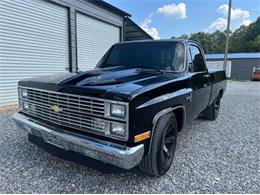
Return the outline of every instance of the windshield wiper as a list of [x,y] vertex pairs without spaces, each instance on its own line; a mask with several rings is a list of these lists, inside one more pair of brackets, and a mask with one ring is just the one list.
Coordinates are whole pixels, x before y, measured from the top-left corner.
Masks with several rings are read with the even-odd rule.
[[[107,69],[118,68],[125,67],[123,66],[122,66],[114,64],[102,64],[102,66],[97,67],[101,69]],[[105,66],[104,67],[104,65],[105,65]]]
[[119,67],[123,67],[121,65],[115,64],[101,64],[101,67],[104,68],[110,68]]

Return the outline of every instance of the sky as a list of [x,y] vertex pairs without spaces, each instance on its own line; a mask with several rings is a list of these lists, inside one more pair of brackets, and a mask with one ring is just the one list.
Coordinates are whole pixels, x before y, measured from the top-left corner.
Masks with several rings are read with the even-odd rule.
[[[226,28],[226,21],[228,9],[228,0],[105,0],[105,1],[122,10],[132,15],[131,19],[140,26],[147,32],[156,39],[165,39],[170,38],[173,36],[177,37],[183,34],[188,34],[201,31],[208,32],[213,32],[216,30],[224,31]],[[249,25],[250,23],[255,21],[260,14],[260,0],[232,0],[231,25],[231,30],[234,31],[242,25]]]

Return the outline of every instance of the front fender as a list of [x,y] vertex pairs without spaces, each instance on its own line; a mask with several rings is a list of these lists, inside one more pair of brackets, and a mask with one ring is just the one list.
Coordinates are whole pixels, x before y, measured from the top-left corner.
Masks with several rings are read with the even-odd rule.
[[[189,111],[190,105],[190,100],[191,102],[190,96],[192,93],[192,89],[188,88],[186,88],[170,93],[164,94],[148,100],[137,106],[135,110],[134,111],[133,117],[132,132],[136,135],[149,131],[151,131],[151,135],[152,135],[153,127],[156,122],[161,115],[165,111],[169,110],[173,111],[173,108],[179,107],[183,107],[185,111]],[[145,142],[149,142],[149,140],[145,140]]]

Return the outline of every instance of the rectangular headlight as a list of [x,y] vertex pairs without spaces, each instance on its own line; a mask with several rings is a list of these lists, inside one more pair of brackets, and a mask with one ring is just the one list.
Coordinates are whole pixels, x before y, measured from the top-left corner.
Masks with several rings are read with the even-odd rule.
[[123,118],[126,116],[126,107],[123,105],[117,104],[113,104],[113,102],[110,106],[110,115],[113,116]]
[[25,112],[26,111],[29,109],[29,104],[26,102],[22,102],[22,108]]
[[125,125],[120,123],[111,123],[110,130],[111,133],[114,134],[122,136],[126,135],[125,134]]
[[28,94],[28,93],[27,89],[23,89],[23,88],[19,90],[20,96],[22,98],[27,98]]

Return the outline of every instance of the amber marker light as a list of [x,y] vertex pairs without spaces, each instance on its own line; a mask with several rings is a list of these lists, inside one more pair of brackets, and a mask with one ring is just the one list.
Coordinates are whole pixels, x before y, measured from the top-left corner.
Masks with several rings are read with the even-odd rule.
[[150,131],[143,133],[139,135],[135,136],[135,142],[139,142],[148,138],[150,138]]

